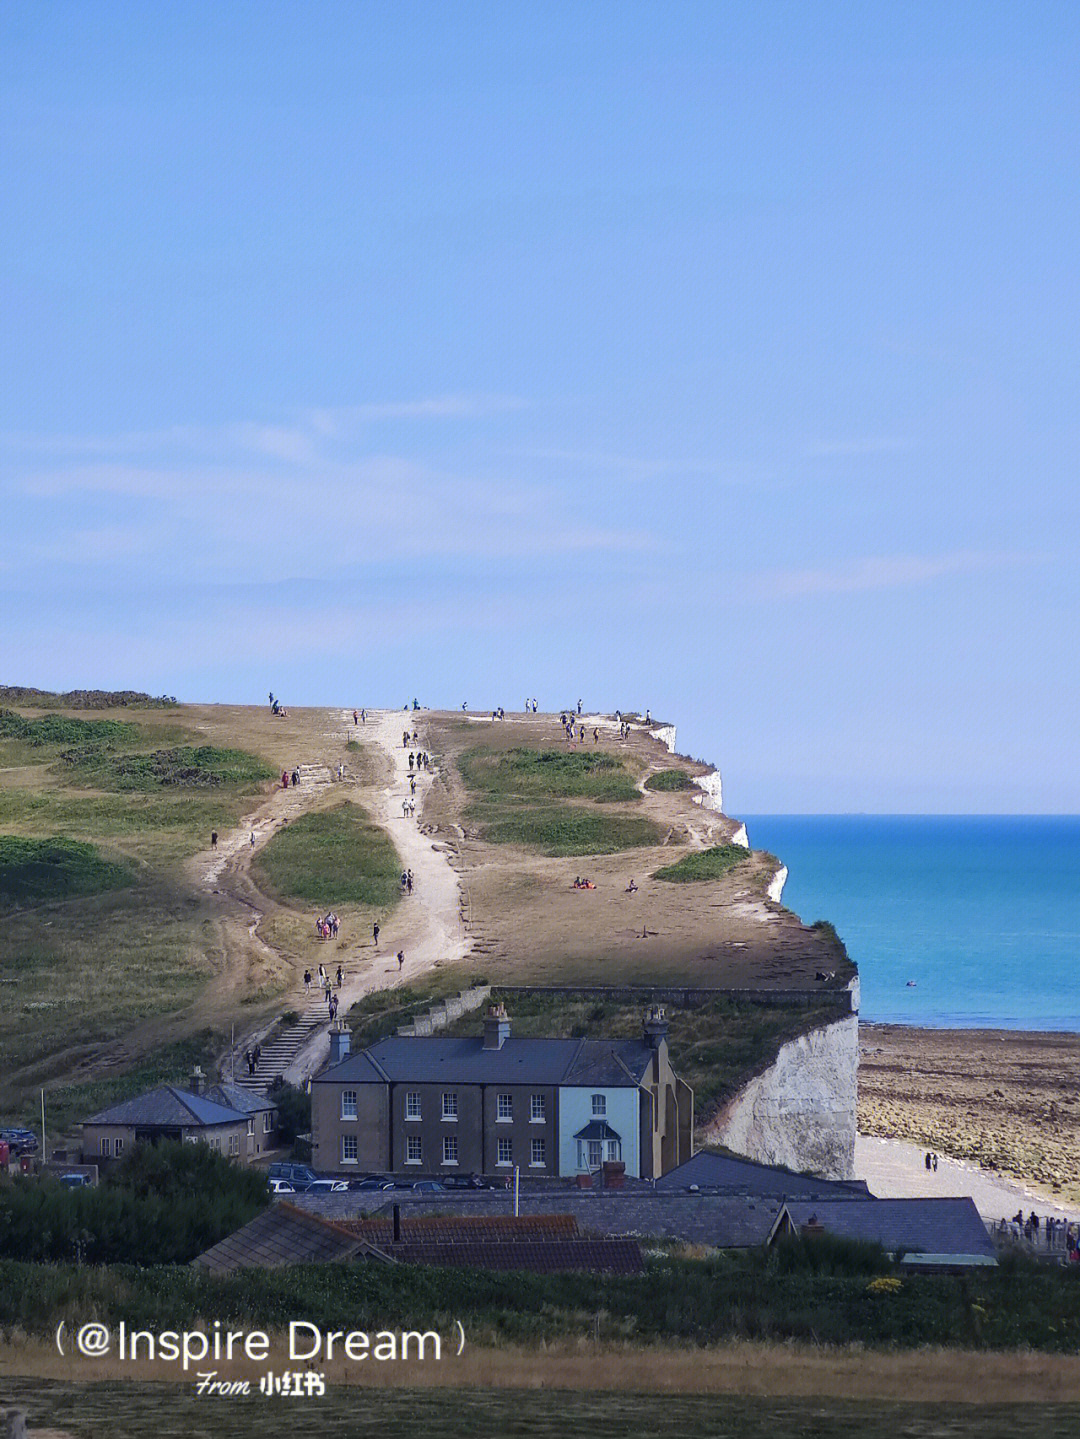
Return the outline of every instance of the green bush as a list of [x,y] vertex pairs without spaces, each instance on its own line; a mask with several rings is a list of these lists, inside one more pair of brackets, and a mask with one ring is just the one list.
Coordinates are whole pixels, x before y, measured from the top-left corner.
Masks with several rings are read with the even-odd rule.
[[131,1263],[141,1265],[184,1264],[253,1218],[270,1201],[263,1173],[241,1167],[205,1145],[174,1143],[136,1147],[100,1187],[70,1189],[49,1178],[20,1179],[0,1191],[0,1256],[39,1263],[74,1259],[93,1264]]
[[98,788],[120,791],[151,791],[161,787],[200,788],[223,786],[248,786],[275,777],[276,772],[257,757],[244,751],[207,746],[178,746],[142,754],[111,755],[92,747],[83,746],[63,753],[61,757],[66,764]]
[[482,837],[490,843],[511,844],[537,850],[548,857],[616,853],[632,847],[658,845],[664,837],[664,831],[649,819],[613,813],[597,813],[587,809],[566,807],[528,810],[499,819],[482,827]]
[[598,802],[637,802],[641,796],[623,760],[619,757],[598,749],[577,751],[560,749],[539,751],[524,748],[496,751],[477,748],[459,757],[458,767],[467,785],[475,791],[505,798],[515,796],[522,799],[569,798],[590,798]]
[[35,839],[0,834],[0,908],[39,904],[126,887],[134,882],[134,873],[128,865],[104,859],[93,845],[64,838]]
[[653,878],[666,881],[679,883],[715,880],[749,857],[749,850],[737,845],[722,845],[687,854],[674,864],[666,866],[654,872]]
[[8,709],[0,709],[0,739],[19,739],[34,747],[56,744],[78,745],[90,749],[114,749],[120,744],[137,740],[140,735],[139,727],[132,723],[110,720],[89,721],[53,715],[30,719]]
[[651,775],[645,784],[645,788],[651,791],[664,792],[673,792],[689,790],[696,787],[693,778],[682,769],[665,769]]
[[0,686],[0,703],[25,705],[35,708],[65,708],[91,710],[124,707],[147,709],[174,708],[178,703],[175,697],[167,696],[154,697],[141,692],[123,691],[79,690],[59,693],[18,686]]
[[306,814],[278,831],[257,855],[252,865],[257,881],[281,896],[324,905],[356,903],[388,908],[400,900],[401,859],[387,833],[371,822],[361,806],[347,802],[333,809]]

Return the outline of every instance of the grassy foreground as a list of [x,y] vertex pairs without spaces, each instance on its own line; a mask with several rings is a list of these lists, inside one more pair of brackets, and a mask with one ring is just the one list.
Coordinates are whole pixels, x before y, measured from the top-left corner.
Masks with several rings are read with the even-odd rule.
[[858,1343],[872,1349],[954,1348],[1075,1354],[1080,1330],[1080,1273],[1018,1264],[968,1275],[880,1276],[884,1256],[862,1256],[838,1242],[792,1240],[771,1250],[740,1251],[703,1259],[651,1258],[645,1272],[635,1276],[511,1273],[360,1262],[212,1276],[182,1265],[146,1269],[0,1262],[0,1328],[40,1336],[51,1335],[61,1318],[72,1324],[92,1318],[113,1326],[122,1319],[143,1328],[174,1327],[210,1317],[276,1330],[299,1318],[326,1328],[381,1328],[387,1325],[446,1331],[459,1318],[474,1345],[537,1344],[585,1339],[645,1346],[660,1342],[703,1346],[736,1339],[840,1345]]
[[[969,1403],[769,1396],[727,1391],[670,1393],[662,1382],[649,1392],[645,1377],[620,1388],[585,1377],[577,1389],[545,1387],[541,1374],[555,1365],[518,1358],[509,1383],[491,1375],[504,1366],[467,1350],[465,1360],[429,1366],[398,1365],[394,1374],[364,1375],[362,1396],[339,1381],[324,1397],[307,1401],[262,1399],[255,1379],[252,1396],[215,1402],[196,1395],[191,1382],[162,1393],[159,1383],[74,1383],[70,1380],[4,1380],[8,1395],[28,1410],[32,1424],[62,1426],[83,1439],[110,1439],[118,1432],[131,1439],[246,1439],[278,1430],[266,1428],[285,1417],[289,1431],[316,1433],[323,1439],[354,1439],[360,1432],[388,1439],[481,1439],[485,1436],[526,1436],[530,1439],[566,1439],[567,1434],[587,1434],[593,1439],[653,1439],[674,1434],[683,1439],[817,1439],[858,1434],[866,1439],[967,1439],[974,1431],[983,1439],[1072,1439],[1080,1418],[1079,1406],[1035,1400],[1028,1404],[981,1404],[974,1415]],[[783,1364],[785,1354],[740,1355],[742,1366]],[[594,1368],[605,1374],[611,1361],[601,1358]],[[93,1365],[82,1364],[87,1380],[95,1377]],[[467,1384],[448,1395],[443,1385]],[[364,1429],[356,1427],[361,1403]]]

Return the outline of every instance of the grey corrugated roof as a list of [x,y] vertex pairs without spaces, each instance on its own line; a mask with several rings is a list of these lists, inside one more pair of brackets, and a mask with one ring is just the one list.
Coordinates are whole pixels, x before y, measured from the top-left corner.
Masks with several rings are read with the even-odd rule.
[[655,1189],[661,1192],[683,1192],[695,1184],[699,1190],[806,1198],[836,1199],[869,1197],[864,1181],[831,1181],[803,1175],[782,1167],[762,1164],[739,1157],[702,1151],[656,1180]]
[[480,1036],[397,1037],[384,1039],[320,1073],[315,1081],[359,1083],[381,1082],[450,1083],[562,1084],[611,1087],[635,1087],[653,1055],[644,1042],[629,1040],[597,1040],[511,1037],[498,1049],[485,1049]]
[[971,1197],[952,1198],[916,1198],[825,1201],[787,1201],[786,1210],[794,1227],[798,1229],[815,1219],[829,1234],[880,1243],[890,1254],[900,1249],[921,1251],[936,1255],[995,1255],[994,1245]]
[[347,1260],[359,1255],[382,1257],[374,1247],[361,1238],[310,1212],[306,1212],[287,1203],[274,1203],[251,1221],[197,1257],[193,1265],[218,1273],[249,1267],[270,1268],[309,1262],[327,1263]]
[[87,1124],[139,1125],[145,1127],[170,1127],[211,1126],[237,1122],[247,1118],[247,1114],[203,1096],[193,1094],[179,1087],[168,1085],[123,1101],[83,1121]]

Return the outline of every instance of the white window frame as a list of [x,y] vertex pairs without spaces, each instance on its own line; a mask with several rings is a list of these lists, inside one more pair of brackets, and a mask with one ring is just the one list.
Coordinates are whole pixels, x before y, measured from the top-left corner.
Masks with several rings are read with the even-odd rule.
[[255,1131],[255,1120],[253,1116],[248,1118],[248,1137],[254,1137]]
[[442,1121],[447,1122],[458,1122],[458,1092],[454,1091],[444,1091],[442,1095]]
[[405,1110],[404,1117],[406,1121],[415,1122],[422,1120],[422,1099],[420,1091],[406,1091],[405,1098]]
[[457,1166],[459,1162],[458,1157],[458,1135],[444,1135],[442,1145],[443,1150],[442,1165],[447,1166]]
[[240,1135],[233,1133],[229,1135],[228,1152],[230,1156],[235,1156],[239,1155],[240,1149]]
[[618,1162],[622,1160],[621,1144],[621,1140],[608,1138],[605,1142],[607,1147],[607,1160],[610,1162]]
[[[496,1123],[513,1123],[513,1093],[497,1093],[496,1100]],[[504,1107],[507,1112],[503,1113]]]
[[122,1155],[124,1147],[124,1137],[116,1137],[114,1141],[114,1146],[113,1150],[114,1156],[118,1158]]
[[546,1123],[546,1096],[542,1093],[532,1093],[530,1100],[530,1123]]
[[263,1120],[263,1134],[271,1133],[273,1128],[273,1110],[264,1111]]
[[103,1157],[111,1157],[112,1151],[112,1139],[108,1136],[101,1136],[99,1139],[99,1154]]
[[505,1149],[509,1154],[508,1158],[497,1157],[497,1167],[512,1167],[513,1163],[513,1142],[511,1137],[504,1137],[497,1140],[497,1155],[501,1156]]
[[594,1093],[591,1097],[591,1112],[593,1118],[607,1118],[606,1099],[606,1095]]
[[[341,1135],[341,1154],[340,1163],[345,1164],[358,1164],[358,1140],[355,1134]],[[346,1152],[347,1146],[351,1146],[352,1151],[351,1155]]]
[[[408,1135],[406,1138],[406,1148],[405,1163],[411,1165],[420,1165],[422,1162],[422,1137],[419,1135]],[[409,1156],[415,1144],[417,1152],[414,1158]]]
[[341,1109],[340,1118],[344,1121],[355,1121],[358,1116],[358,1091],[351,1089],[342,1089],[341,1094]]
[[[533,1138],[531,1142],[530,1153],[530,1168],[546,1168],[546,1140],[543,1138]],[[538,1152],[540,1157],[537,1157]]]

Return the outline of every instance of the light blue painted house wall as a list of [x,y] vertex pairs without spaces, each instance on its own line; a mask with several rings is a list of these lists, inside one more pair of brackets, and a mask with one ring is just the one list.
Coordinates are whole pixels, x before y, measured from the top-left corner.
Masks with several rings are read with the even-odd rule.
[[595,1118],[592,1107],[592,1095],[603,1095],[606,1102],[606,1123],[619,1134],[622,1142],[622,1158],[627,1176],[637,1177],[641,1176],[639,1133],[639,1090],[635,1087],[607,1088],[559,1087],[559,1175],[571,1176],[579,1172],[575,1135]]

